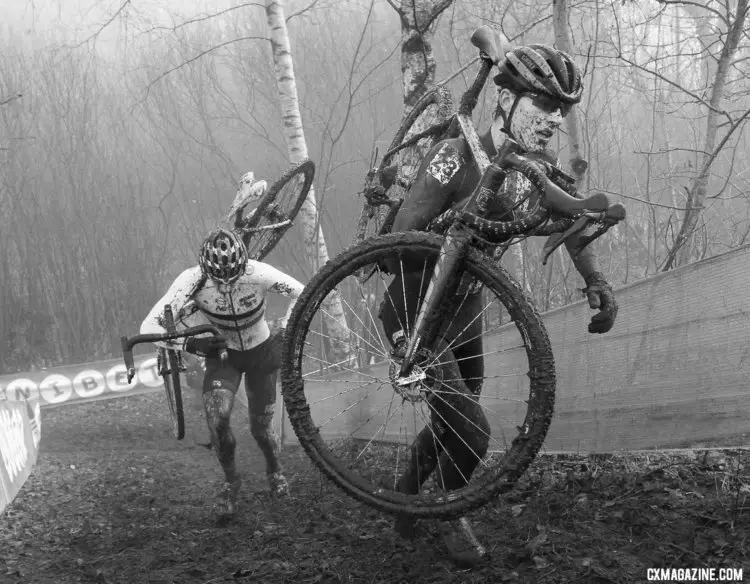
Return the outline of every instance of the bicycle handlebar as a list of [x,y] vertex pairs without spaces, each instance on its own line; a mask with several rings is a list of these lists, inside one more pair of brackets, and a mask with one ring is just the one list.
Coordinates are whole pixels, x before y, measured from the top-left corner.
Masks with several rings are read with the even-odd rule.
[[[609,197],[603,193],[597,193],[585,199],[571,195],[549,178],[543,165],[523,157],[521,148],[515,141],[508,139],[493,160],[477,186],[466,208],[450,210],[439,217],[429,226],[433,229],[440,231],[458,220],[479,232],[486,237],[497,240],[505,237],[530,233],[548,219],[550,212],[569,218],[579,219],[574,232],[579,232],[590,223],[603,223],[607,229],[625,218],[626,214],[624,206],[619,203],[612,204]],[[511,169],[522,173],[542,195],[541,208],[526,214],[521,219],[503,220],[496,221],[484,218],[490,198],[494,197]],[[508,203],[500,212],[511,214],[515,208]],[[590,237],[586,235],[584,247],[602,233]],[[566,231],[566,235],[572,235],[573,231]],[[574,194],[576,189],[568,187]]]
[[[128,377],[128,383],[130,383],[135,375],[135,369],[133,353],[133,347],[138,344],[178,339],[201,334],[210,333],[215,336],[220,336],[220,331],[215,327],[211,325],[201,325],[189,328],[179,332],[167,333],[155,333],[135,335],[129,338],[125,336],[121,336],[121,344]],[[226,361],[228,354],[226,349],[220,349],[220,358],[222,362]]]

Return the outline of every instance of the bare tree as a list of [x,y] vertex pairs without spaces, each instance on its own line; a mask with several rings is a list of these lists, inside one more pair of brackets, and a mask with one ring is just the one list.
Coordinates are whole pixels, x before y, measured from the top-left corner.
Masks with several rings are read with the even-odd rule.
[[[308,157],[307,146],[300,113],[290,42],[282,5],[280,0],[266,0],[266,12],[271,35],[270,39],[276,71],[277,83],[284,126],[284,133],[291,163],[296,163]],[[305,202],[300,211],[300,222],[312,256],[319,267],[328,261],[328,254],[322,229],[320,228],[314,191],[311,187]],[[324,302],[327,316],[326,323],[329,333],[333,339],[341,341],[341,346],[346,347],[349,334],[341,300],[337,292],[333,292]]]
[[434,85],[435,79],[436,64],[431,42],[438,18],[451,4],[453,0],[395,0],[387,0],[400,17],[402,32],[401,55],[401,65],[403,86],[404,114],[405,117],[414,105],[430,86]]
[[[567,137],[568,146],[570,151],[570,167],[577,182],[579,185],[583,177],[588,164],[582,154],[578,115],[577,108],[573,108],[566,117]],[[570,54],[573,54],[569,34],[569,5],[568,0],[553,0],[553,18],[556,44],[557,48]]]
[[[706,199],[711,168],[717,156],[734,132],[742,126],[750,113],[750,109],[737,118],[722,109],[730,71],[742,37],[746,33],[745,26],[748,9],[748,0],[738,0],[736,10],[733,15],[729,0],[724,5],[725,11],[719,11],[705,7],[723,28],[725,35],[720,53],[711,85],[709,89],[710,96],[708,102],[703,102],[707,110],[704,144],[692,183],[687,193],[687,202],[681,227],[667,255],[663,271],[688,263],[692,258],[695,231],[700,219]],[[727,118],[728,129],[724,137],[717,142],[720,118]],[[695,8],[694,3],[668,0],[658,0],[664,4],[692,4],[691,8]],[[708,49],[702,57],[707,61],[714,60],[714,56]]]

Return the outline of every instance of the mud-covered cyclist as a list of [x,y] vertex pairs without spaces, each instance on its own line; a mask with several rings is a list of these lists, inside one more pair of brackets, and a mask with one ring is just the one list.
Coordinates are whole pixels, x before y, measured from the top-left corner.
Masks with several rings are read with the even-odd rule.
[[[289,491],[279,458],[279,439],[273,427],[273,421],[277,396],[276,381],[281,362],[281,347],[283,328],[272,336],[265,315],[267,293],[276,293],[290,298],[289,307],[280,324],[284,327],[303,286],[299,281],[268,264],[249,259],[244,242],[232,231],[217,228],[204,239],[199,252],[199,265],[186,270],[178,276],[165,295],[155,305],[142,324],[140,333],[163,333],[163,311],[166,304],[171,305],[177,330],[208,323],[218,328],[222,334],[217,337],[190,337],[184,340],[163,342],[157,344],[205,357],[205,372],[202,385],[204,407],[212,445],[224,473],[224,482],[221,493],[222,515],[232,515],[235,511],[237,494],[242,482],[235,463],[235,438],[230,426],[230,418],[241,378],[244,373],[249,410],[251,433],[265,457],[268,483],[272,494],[281,496]],[[226,348],[229,356],[223,364],[219,357],[219,351]]]
[[[528,158],[546,161],[553,167],[558,167],[558,160],[546,147],[572,107],[581,100],[583,85],[579,69],[567,54],[545,45],[530,45],[516,48],[507,53],[494,80],[497,87],[497,104],[493,124],[478,138],[490,160],[507,139],[514,139],[525,151]],[[413,445],[409,469],[400,479],[398,489],[414,495],[430,474],[439,466],[444,489],[451,490],[464,486],[488,448],[490,426],[476,400],[465,399],[459,412],[443,403],[435,404],[432,422],[420,432]],[[439,141],[425,155],[395,220],[392,231],[425,230],[434,219],[449,209],[462,206],[472,194],[482,175],[473,162],[470,147],[463,136]],[[482,344],[481,292],[461,288],[450,330],[439,335],[451,349],[441,361],[450,361],[461,373],[446,378],[457,379],[453,389],[458,393],[477,396],[481,392],[484,367]],[[428,284],[419,271],[410,274],[406,265],[403,275],[394,279],[381,306],[381,319],[396,356],[403,356],[406,339],[402,326],[409,314],[413,319]],[[588,326],[590,333],[606,333],[613,325],[618,310],[611,287],[604,278],[593,249],[586,248],[572,261],[586,284],[585,290],[591,309],[598,309]],[[526,211],[539,203],[539,195],[528,180],[517,172],[510,172],[503,186],[503,193],[489,201],[487,219],[508,221],[513,210]],[[404,516],[397,521],[396,528],[404,536],[411,534],[412,520]],[[445,418],[472,421],[455,432],[445,426]],[[569,252],[576,249],[580,235],[569,239],[565,244]],[[474,552],[481,555],[482,550],[475,547]]]

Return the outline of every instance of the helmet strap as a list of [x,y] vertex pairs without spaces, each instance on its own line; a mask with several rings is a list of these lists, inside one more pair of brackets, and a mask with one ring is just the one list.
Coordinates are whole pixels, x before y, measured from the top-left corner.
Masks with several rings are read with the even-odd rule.
[[522,93],[516,93],[513,103],[507,116],[505,116],[503,112],[504,121],[503,132],[507,134],[511,139],[516,140],[511,131],[511,123],[512,117],[522,96]]

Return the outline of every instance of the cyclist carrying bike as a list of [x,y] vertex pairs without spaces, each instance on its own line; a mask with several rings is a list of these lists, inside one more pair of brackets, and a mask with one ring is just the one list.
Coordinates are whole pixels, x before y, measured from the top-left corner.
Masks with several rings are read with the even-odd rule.
[[[203,378],[203,401],[213,449],[224,472],[225,480],[221,494],[222,515],[229,516],[235,512],[237,494],[242,482],[235,464],[235,438],[230,426],[230,418],[241,377],[245,374],[245,389],[248,400],[251,433],[265,457],[269,485],[272,495],[288,494],[288,486],[279,458],[280,443],[273,426],[276,398],[276,381],[281,362],[281,345],[283,329],[271,336],[265,314],[267,293],[277,293],[290,298],[291,302],[281,324],[285,326],[294,304],[304,286],[292,277],[265,263],[249,259],[245,244],[235,232],[217,228],[204,239],[199,252],[199,265],[186,270],[178,276],[163,298],[159,300],[141,325],[141,334],[163,333],[163,311],[166,304],[172,305],[177,331],[204,324],[214,325],[222,332],[222,336],[190,337],[184,340],[160,342],[156,344],[205,357],[205,374]],[[227,348],[228,359],[223,364],[218,353]]]
[[[547,150],[548,144],[572,107],[581,100],[583,86],[579,70],[568,54],[548,46],[537,44],[515,48],[506,54],[494,79],[499,94],[493,124],[478,138],[490,160],[507,139],[514,139],[526,152],[524,156],[558,166],[557,158]],[[440,140],[427,153],[395,219],[392,231],[426,230],[433,219],[449,209],[462,206],[471,196],[482,175],[473,162],[470,148],[464,137]],[[456,412],[445,411],[420,433],[413,444],[409,470],[400,478],[399,489],[414,495],[435,467],[441,469],[443,488],[449,490],[464,486],[487,450],[489,436],[479,436],[489,426],[482,410],[474,400],[465,399],[459,416],[468,422],[449,432],[440,418],[450,414],[457,418]],[[444,341],[452,347],[453,367],[460,370],[452,389],[466,395],[479,396],[484,370],[481,335],[482,319],[477,317],[482,309],[481,292],[459,287],[462,296],[451,320],[451,330],[442,332]],[[396,356],[403,355],[407,334],[402,328],[408,315],[415,315],[417,306],[426,289],[425,278],[419,273],[409,274],[406,266],[401,278],[395,278],[381,306],[381,319]],[[586,247],[572,262],[586,283],[585,291],[591,308],[599,310],[587,327],[590,333],[606,333],[613,325],[618,310],[611,287],[604,278],[593,250]],[[539,195],[523,175],[512,170],[503,184],[504,194],[489,201],[487,219],[510,221],[513,210],[503,202],[511,199],[521,211],[532,208],[539,202]],[[411,534],[413,522],[408,516],[397,519],[396,528],[403,537]],[[576,248],[577,236],[565,242],[569,253]],[[451,442],[457,446],[449,453]]]

